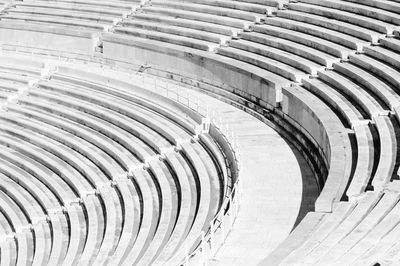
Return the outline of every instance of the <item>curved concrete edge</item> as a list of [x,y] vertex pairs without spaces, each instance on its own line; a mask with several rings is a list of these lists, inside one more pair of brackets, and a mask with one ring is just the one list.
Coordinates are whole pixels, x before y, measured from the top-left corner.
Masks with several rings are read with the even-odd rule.
[[267,257],[258,265],[261,266],[270,266],[279,265],[287,256],[304,242],[318,226],[322,219],[328,214],[323,213],[309,212],[303,219],[299,226],[294,229],[291,233],[288,238],[287,238]]

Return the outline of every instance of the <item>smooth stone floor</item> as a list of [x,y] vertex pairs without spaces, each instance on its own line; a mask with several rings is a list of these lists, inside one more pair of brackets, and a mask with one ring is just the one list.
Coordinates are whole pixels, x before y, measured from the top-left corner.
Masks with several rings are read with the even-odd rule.
[[264,123],[241,110],[206,95],[191,91],[191,94],[196,94],[203,102],[208,104],[210,110],[216,110],[224,121],[228,122],[229,127],[233,129],[238,139],[242,163],[241,177],[243,181],[243,194],[239,214],[235,224],[225,244],[218,252],[211,265],[257,265],[287,237],[297,222],[298,214],[301,218],[309,211],[313,211],[313,204],[319,192],[312,172],[305,160],[294,147],[283,139],[280,134]]

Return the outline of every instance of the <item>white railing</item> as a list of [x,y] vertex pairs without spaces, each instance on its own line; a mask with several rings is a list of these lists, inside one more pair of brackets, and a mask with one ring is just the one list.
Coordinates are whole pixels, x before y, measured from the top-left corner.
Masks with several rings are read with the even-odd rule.
[[[136,72],[131,74],[132,81],[137,81],[141,80],[143,87],[175,101],[200,114],[204,118],[203,121],[213,124],[228,144],[231,151],[234,156],[234,160],[238,170],[236,179],[231,189],[225,198],[218,212],[210,223],[207,230],[200,233],[193,243],[187,244],[180,249],[169,261],[166,265],[207,265],[209,260],[213,259],[226,240],[233,227],[240,209],[240,202],[242,193],[243,181],[240,177],[241,162],[238,143],[233,131],[229,127],[228,123],[224,123],[221,118],[215,110],[210,110],[208,106],[201,102],[199,98],[192,95],[186,90],[181,90],[179,86],[169,82],[163,81],[155,77],[153,77]],[[38,54],[37,58],[33,52],[29,54],[32,60],[45,57],[46,65],[53,65],[55,60],[61,63],[71,63],[75,64],[84,61],[67,58],[69,57]],[[105,69],[116,70],[112,66],[104,65],[100,65],[101,68]]]
[[[207,265],[209,260],[213,258],[224,243],[227,237],[231,231],[236,220],[240,207],[240,201],[242,193],[243,180],[239,176],[240,172],[238,170],[238,175],[232,188],[223,202],[219,211],[210,223],[207,231],[202,231],[194,242],[181,248],[169,261],[166,265]],[[179,86],[174,86],[174,84],[152,77],[142,75],[142,84],[150,85],[151,90],[178,102],[202,115],[206,120],[215,125],[230,147],[231,151],[235,156],[235,162],[240,170],[240,154],[237,139],[227,123],[223,123],[222,119],[215,110],[212,110],[197,97],[193,96],[186,90],[181,90]],[[190,251],[191,247],[195,250]]]

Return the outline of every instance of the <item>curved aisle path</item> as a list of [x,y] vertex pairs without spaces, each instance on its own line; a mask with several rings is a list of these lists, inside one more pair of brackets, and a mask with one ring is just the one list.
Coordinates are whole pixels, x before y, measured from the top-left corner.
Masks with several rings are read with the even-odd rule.
[[209,261],[209,265],[244,265],[249,266],[258,264],[284,240],[290,233],[297,221],[297,216],[303,217],[307,212],[313,210],[314,202],[319,193],[312,171],[305,160],[293,146],[284,140],[280,134],[264,123],[243,111],[209,96],[190,89],[179,87],[181,91],[185,90],[192,95],[198,97],[203,103],[208,105],[210,111],[215,110],[234,132],[238,139],[242,164],[242,170],[241,174],[244,178],[242,198],[239,214],[233,228],[224,245],[217,253],[213,261]]

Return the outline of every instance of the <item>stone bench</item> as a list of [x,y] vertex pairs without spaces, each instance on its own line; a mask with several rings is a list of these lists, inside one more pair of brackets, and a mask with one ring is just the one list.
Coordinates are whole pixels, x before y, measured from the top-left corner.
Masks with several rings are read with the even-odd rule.
[[144,191],[142,187],[138,188],[131,180],[120,179],[117,184],[118,190],[124,195],[130,195],[131,200],[124,200],[124,210],[125,214],[124,223],[121,234],[119,238],[118,244],[115,248],[114,253],[105,261],[108,263],[118,263],[123,262],[130,250],[133,246],[140,229],[141,215],[143,214],[140,202],[147,200],[140,194]]
[[366,1],[360,0],[346,0],[344,1],[355,3],[366,5],[373,7],[396,13],[400,13],[400,5],[399,1],[396,0],[392,1],[386,1],[368,0],[364,0]]
[[387,183],[391,180],[395,166],[396,162],[397,147],[397,143],[395,134],[394,127],[389,117],[382,116],[374,117],[374,121],[379,134],[380,148],[380,155],[378,165],[372,183],[376,190],[380,189]]
[[305,72],[273,59],[267,58],[266,56],[255,54],[250,51],[246,51],[232,47],[223,48],[223,47],[218,49],[218,54],[251,64],[259,67],[266,70],[291,80],[295,82],[301,82],[302,79],[309,76]]
[[308,234],[306,239],[295,248],[294,248],[292,252],[282,260],[281,265],[290,265],[296,263],[303,259],[305,255],[311,252],[320,243],[329,236],[330,232],[344,220],[354,208],[356,203],[340,202],[337,206],[332,213],[326,214],[320,218],[317,224],[313,227],[311,232]]
[[383,259],[389,254],[391,254],[391,248],[395,249],[395,248],[399,247],[393,244],[397,242],[398,237],[400,237],[400,228],[398,225],[398,211],[400,211],[399,204],[396,204],[392,210],[383,219],[378,225],[372,228],[369,234],[360,241],[340,259],[339,258],[338,263],[342,262],[358,266],[365,265],[372,265],[379,262],[384,262]]
[[320,212],[326,210],[332,211],[337,203],[342,197],[344,193],[350,177],[352,166],[352,149],[347,131],[339,119],[330,108],[315,96],[306,90],[297,86],[287,88],[283,88],[282,113],[285,117],[285,119],[312,140],[330,170],[327,177],[322,191],[315,204],[315,211]]
[[351,36],[332,30],[324,28],[310,24],[289,19],[277,17],[273,17],[275,18],[270,18],[264,21],[266,24],[275,26],[290,30],[296,31],[327,40],[349,48],[358,51],[362,51],[363,46],[367,45],[367,42]]
[[122,25],[124,27],[132,28],[137,28],[155,31],[168,34],[181,36],[196,39],[192,41],[197,41],[197,40],[215,43],[220,43],[224,41],[225,36],[208,32],[201,30],[193,29],[179,26],[167,25],[157,22],[151,22],[140,20],[135,19],[134,20],[124,21]]
[[53,9],[66,10],[73,12],[87,12],[93,14],[103,14],[109,16],[121,17],[124,13],[128,12],[133,8],[129,5],[124,5],[126,4],[119,5],[116,3],[107,3],[107,1],[97,2],[96,4],[92,3],[78,3],[63,1],[64,2],[58,1],[39,1],[24,1],[17,4],[17,8],[22,8],[41,9],[48,9],[49,11]]
[[322,263],[320,264],[333,263],[339,265],[371,265],[377,262],[383,262],[382,258],[387,258],[388,253],[397,241],[400,232],[398,212],[399,208],[399,191],[397,181],[389,183],[382,191],[370,191],[353,199],[352,201],[340,203],[333,213],[325,216],[314,231],[308,236],[306,241],[283,260],[282,265],[291,265],[294,263]]
[[400,57],[398,53],[394,51],[391,51],[382,47],[365,47],[364,51],[367,55],[375,58],[383,62],[388,65],[398,69],[400,69]]
[[320,98],[330,106],[334,110],[341,115],[343,120],[346,122],[346,126],[350,127],[354,124],[358,124],[358,121],[363,120],[363,116],[351,102],[343,95],[337,92],[333,87],[319,79],[313,79],[303,80],[303,87],[305,88]]
[[[108,100],[109,96],[100,97],[78,89],[74,92],[68,93],[79,97],[79,99],[91,102],[95,105],[101,106],[105,108],[113,110],[116,113],[120,113],[125,120],[131,121],[128,127],[128,132],[135,132],[137,129],[131,125],[134,121],[139,128],[146,128],[149,133],[149,129],[154,132],[148,136],[144,135],[144,136],[137,134],[137,137],[143,140],[146,140],[150,147],[159,147],[155,150],[161,151],[163,148],[167,148],[172,144],[169,144],[164,141],[159,142],[149,136],[159,136],[156,138],[160,139],[164,138],[171,142],[175,145],[181,141],[190,137],[188,133],[178,127],[172,125],[159,116],[150,115],[150,111],[144,110],[140,113],[134,113],[134,109],[143,109],[138,105],[129,104],[128,102],[113,98],[114,102]],[[93,111],[102,112],[103,108],[91,108]],[[161,125],[168,125],[165,127],[161,127]],[[120,101],[117,105],[115,101]],[[84,108],[81,104],[79,108]],[[165,145],[161,144],[165,143]]]
[[[104,226],[104,224],[101,217],[103,217],[101,204],[96,196],[92,195],[83,198],[83,204],[84,204],[90,220],[89,222],[91,225],[88,229],[88,233],[87,238],[92,240],[85,246],[85,250],[83,251],[81,259],[85,258],[84,254],[88,253],[90,257],[96,254],[92,250],[99,247],[103,237],[102,233]],[[60,149],[60,147],[53,146],[49,145],[52,143],[48,138],[45,142],[36,138],[35,134],[30,134],[28,138],[33,143],[49,151],[53,152],[65,160],[73,159],[65,155],[69,153],[64,149]],[[74,243],[78,246],[81,246],[83,239],[78,237]],[[106,202],[106,208],[110,210],[110,202]],[[73,257],[80,256],[75,249]],[[46,160],[46,162],[51,163],[51,160]],[[67,188],[65,186],[61,189],[65,190]],[[20,132],[21,135],[27,135],[24,133]],[[25,142],[24,147],[28,146]],[[62,198],[68,199],[68,197],[64,197]],[[55,179],[51,181],[54,183]],[[56,164],[50,164],[53,165],[58,165]],[[61,170],[64,168],[60,168]],[[67,254],[68,257],[68,251]]]
[[[142,21],[148,21],[153,23],[162,24],[180,27],[185,28],[192,29],[219,35],[223,36],[226,38],[230,36],[236,36],[239,30],[231,27],[216,24],[207,22],[194,20],[189,18],[183,18],[172,16],[166,16],[157,14],[153,14],[151,13],[138,13],[133,15],[132,18]],[[129,22],[126,23],[129,25]]]
[[295,42],[303,45],[308,46],[339,58],[343,59],[347,59],[352,50],[346,47],[324,39],[319,37],[317,37],[291,29],[282,28],[280,25],[254,25],[253,29],[256,33],[267,34],[276,37]]
[[[183,128],[191,134],[195,135],[196,133],[195,127],[202,123],[203,116],[191,109],[186,108],[182,104],[153,92],[150,90],[135,86],[133,87],[132,81],[130,75],[124,75],[111,79],[98,73],[90,73],[78,69],[64,68],[61,67],[58,74],[53,75],[52,80],[58,80],[71,83],[80,86],[85,86],[85,89],[78,88],[74,89],[84,92],[91,90],[94,94],[99,92],[109,95],[107,96],[112,102],[112,98],[118,99],[129,100],[132,104],[150,109],[178,125]],[[62,91],[69,93],[67,89]],[[109,85],[104,86],[104,82]],[[183,111],[185,115],[181,115]]]
[[168,241],[158,255],[154,257],[153,263],[155,264],[167,261],[181,245],[184,240],[191,229],[191,225],[196,221],[196,211],[198,204],[197,197],[197,193],[200,193],[196,187],[194,174],[190,168],[190,166],[185,160],[181,154],[177,153],[171,153],[166,156],[166,160],[175,172],[179,182],[181,195],[181,203],[180,212],[174,229]]
[[327,71],[325,72],[319,72],[319,77],[325,82],[329,84],[337,89],[344,95],[351,98],[354,104],[358,105],[362,112],[363,112],[370,118],[377,116],[385,110],[378,104],[377,100],[366,94],[362,92],[362,88],[357,84],[337,73],[332,71]]
[[18,243],[18,262],[29,264],[33,263],[34,251],[34,243],[35,241],[32,233],[29,227],[29,224],[27,219],[19,208],[17,204],[10,199],[4,192],[0,191],[0,202],[1,210],[8,219],[13,229],[13,233],[15,233],[15,237]]
[[352,127],[356,136],[357,144],[357,163],[355,171],[353,177],[349,186],[346,192],[346,194],[349,198],[363,194],[366,190],[370,181],[375,158],[374,157],[374,151],[373,138],[368,124],[357,124]]
[[[185,247],[189,250],[192,250],[197,244],[199,232],[208,228],[209,222],[214,216],[218,207],[218,201],[215,199],[219,198],[219,193],[213,185],[213,177],[209,175],[206,164],[202,160],[203,157],[199,154],[197,149],[195,146],[185,142],[182,146],[182,151],[187,157],[190,164],[194,166],[198,173],[196,182],[201,184],[200,190],[198,191],[199,199],[197,207],[198,211],[195,219],[189,232],[183,242],[181,242],[180,247]],[[174,260],[167,262],[172,263],[183,260],[182,257],[174,257]],[[174,248],[177,252],[179,246]]]
[[[173,1],[169,1],[155,0],[151,2],[152,6],[159,7],[163,7],[194,12],[202,14],[207,14],[217,16],[224,17],[228,20],[236,21],[243,21],[260,22],[262,15],[258,14],[255,12],[244,11],[240,9],[230,7],[226,5],[222,5],[223,1],[221,2],[216,2],[209,0],[203,0],[200,4],[199,2]],[[233,2],[227,2],[230,4]]]
[[[115,235],[119,235],[121,224],[115,221],[121,221],[120,216],[121,214],[118,207],[120,204],[116,196],[112,197],[110,196],[114,194],[105,187],[100,187],[99,190],[100,190],[99,194],[105,203],[105,211],[108,217],[105,232],[104,238],[99,252],[108,253],[112,251],[107,251],[107,248],[112,250],[115,245],[109,242],[116,241]],[[101,153],[94,151],[87,144],[83,143],[76,143],[75,145],[73,140],[76,140],[76,138],[68,136],[64,134],[59,130],[51,129],[47,129],[45,125],[41,125],[41,127],[35,130],[39,133],[41,128],[46,129],[44,132],[41,132],[42,134],[55,139],[67,146],[73,149],[83,151],[82,147],[87,147],[83,150],[92,151],[92,157],[89,153],[80,152],[85,155],[93,161],[98,163],[100,166],[97,167],[103,167],[103,171],[107,172],[110,171],[109,175],[118,175],[113,168],[111,164],[112,160],[102,160],[103,157],[96,156]],[[129,195],[122,195],[122,199],[126,200],[130,200]],[[91,175],[89,171],[87,171],[87,175]],[[102,257],[102,253],[99,254],[100,258]],[[118,173],[120,174],[124,173],[123,171]],[[106,245],[110,243],[111,247]],[[68,174],[66,173],[63,175],[68,176]],[[95,185],[99,184],[99,181],[95,184]],[[106,239],[111,238],[111,241]],[[51,134],[47,133],[51,131]]]
[[378,33],[390,35],[393,34],[394,26],[388,23],[369,17],[351,12],[324,6],[318,5],[318,3],[313,4],[301,3],[291,4],[289,5],[291,9],[307,13],[316,15],[321,16],[320,20],[326,21],[325,24],[327,23],[329,19],[333,20],[333,24],[335,22],[346,27],[342,29],[339,26],[339,30],[344,30],[347,28],[349,30],[355,32],[361,36],[370,36],[371,40],[380,34]]
[[34,113],[30,112],[33,118],[66,131],[90,142],[94,144],[109,154],[116,162],[123,167],[126,172],[133,165],[139,165],[140,161],[130,154],[130,151],[126,149],[118,142],[108,138],[102,134],[97,131],[81,127],[75,124],[53,116],[37,112]]
[[[60,202],[66,205],[76,199],[76,196],[74,192],[59,176],[55,176],[51,170],[41,163],[48,162],[53,163],[55,159],[53,155],[46,153],[42,151],[42,154],[34,154],[41,150],[30,144],[26,143],[23,146],[19,143],[17,138],[9,138],[2,137],[1,140],[2,145],[9,145],[14,150],[18,151],[15,156],[7,153],[7,160],[10,161],[15,165],[27,172],[49,188],[50,191],[45,194],[49,197],[56,197],[56,201]],[[54,177],[51,181],[45,178],[47,176],[54,176]]]
[[34,7],[26,6],[17,6],[17,9],[10,9],[4,17],[12,17],[13,15],[21,17],[26,16],[28,21],[29,19],[34,20],[36,17],[45,19],[46,18],[58,18],[61,20],[59,21],[71,19],[73,21],[83,21],[91,22],[94,26],[96,23],[105,25],[112,24],[115,20],[119,19],[120,15],[105,14],[101,13],[97,13],[93,11],[83,11],[77,10],[63,9],[47,7],[33,6]]
[[398,106],[398,102],[400,99],[400,97],[393,88],[370,73],[363,69],[359,67],[352,64],[348,64],[344,63],[345,64],[335,64],[334,68],[336,71],[353,80],[367,89],[375,95],[388,106],[390,110],[394,110],[394,108]]
[[237,1],[217,0],[176,0],[176,2],[189,3],[199,4],[224,8],[229,8],[233,10],[239,10],[243,11],[256,13],[270,15],[276,10],[276,8],[263,4],[254,3],[248,2]]
[[340,221],[336,226],[330,230],[328,237],[325,237],[321,242],[316,245],[312,251],[307,254],[304,254],[302,259],[298,262],[309,263],[316,263],[320,261],[333,247],[347,235],[353,231],[360,222],[372,209],[376,205],[380,198],[379,193],[367,192],[365,196],[359,200],[355,206],[346,213],[344,220]]
[[209,42],[201,40],[197,40],[190,37],[167,33],[158,31],[136,28],[118,27],[113,30],[117,34],[121,34],[125,35],[156,40],[162,42],[166,42],[179,45],[186,46],[192,48],[208,51],[211,51],[215,45]]
[[[48,225],[45,219],[45,214],[38,203],[35,198],[30,195],[28,191],[21,189],[18,184],[11,180],[5,175],[0,175],[1,185],[0,189],[1,193],[5,193],[11,201],[15,203],[16,211],[25,214],[30,221],[30,225],[32,226],[34,234],[35,234],[34,243],[37,248],[34,254],[32,263],[36,263],[41,264],[47,262],[50,252],[53,240],[51,237],[52,232],[52,228]],[[40,252],[36,251],[40,250]]]
[[149,169],[156,177],[158,185],[161,191],[159,196],[162,201],[162,211],[159,218],[157,229],[145,251],[138,256],[137,260],[133,263],[140,263],[144,265],[150,265],[154,258],[165,245],[174,229],[174,228],[178,213],[178,198],[177,193],[178,193],[174,178],[169,170],[166,166],[155,161],[151,161],[149,164]]
[[296,55],[302,57],[329,68],[332,67],[333,63],[341,61],[340,59],[332,56],[328,54],[314,48],[292,41],[266,34],[267,33],[249,32],[245,32],[240,34],[240,38],[244,40],[260,43],[265,45],[269,47],[277,48],[285,51],[293,55]]
[[383,219],[391,212],[393,207],[396,206],[399,200],[399,193],[392,193],[388,192],[383,194],[383,195],[377,204],[373,207],[359,224],[355,226],[347,236],[338,243],[326,254],[321,258],[320,258],[318,262],[323,264],[334,261],[339,263],[342,262],[346,264],[353,264],[346,259],[342,259],[343,255],[347,254],[350,248],[352,247],[364,238],[374,227],[378,226],[382,219]]
[[400,40],[396,38],[385,38],[380,40],[380,44],[387,49],[389,49],[398,53],[400,52]]
[[325,10],[319,13],[319,10],[315,11],[312,7],[305,6],[302,4],[297,4],[295,5],[289,5],[290,10],[286,10],[285,12],[279,11],[277,12],[277,16],[307,23],[323,27],[332,30],[339,32],[376,44],[378,43],[379,39],[385,36],[384,34],[374,31],[349,23],[341,21],[337,17],[331,16],[335,19],[325,17]]
[[[354,64],[366,70],[372,74],[375,75],[385,81],[398,93],[397,89],[400,84],[400,80],[397,77],[399,72],[393,68],[382,62],[374,59],[369,56],[363,55],[359,55],[357,56],[351,56],[350,61]],[[393,111],[395,111],[397,119],[400,120],[396,110],[399,108],[396,106],[392,106]]]
[[[99,107],[83,103],[76,100],[64,97],[63,101],[59,101],[60,106],[56,109],[53,108],[53,112],[57,110],[57,113],[73,121],[78,122],[83,120],[87,126],[96,131],[102,132],[115,141],[119,142],[142,162],[155,155],[155,152],[151,150],[151,147],[161,152],[162,148],[170,147],[170,144],[161,136],[156,133],[137,123],[135,126],[125,117],[109,111],[107,115],[102,116],[107,110]],[[85,116],[80,112],[74,109],[79,107],[81,111],[83,110],[94,116]],[[118,122],[110,123],[115,118]],[[73,108],[68,108],[72,103]],[[64,104],[67,108],[61,108]]]
[[311,75],[316,75],[318,70],[322,70],[325,68],[318,64],[307,59],[282,50],[274,47],[266,46],[261,43],[244,40],[232,40],[229,46],[235,48],[243,50],[257,54],[262,55],[268,58],[270,58],[288,65],[292,67],[303,71]]
[[179,6],[174,7],[174,6],[170,7],[158,6],[151,6],[147,7],[143,7],[142,9],[145,13],[156,14],[178,18],[187,19],[191,19],[191,20],[204,22],[236,28],[241,29],[245,28],[248,29],[251,23],[252,22],[243,20],[211,14],[204,13],[188,10],[181,9]]
[[137,169],[132,173],[133,178],[140,188],[143,188],[144,208],[142,222],[138,235],[134,244],[132,248],[129,252],[126,257],[125,262],[130,262],[135,261],[140,258],[149,245],[153,236],[157,230],[157,226],[162,208],[159,203],[160,199],[159,191],[156,186],[155,182],[148,172],[141,169]]
[[[29,21],[32,27],[32,24],[36,24],[36,26],[41,26],[41,32],[47,27],[59,27],[57,28],[63,27],[70,26],[72,30],[74,27],[77,32],[79,29],[86,28],[87,31],[94,32],[102,31],[108,26],[105,24],[95,23],[84,21],[85,20],[63,18],[57,17],[53,17],[46,15],[39,15],[33,16],[30,14],[7,14],[2,17],[1,23],[7,23],[14,24],[15,22],[20,23],[27,23],[24,21]],[[46,27],[42,27],[44,23]]]
[[318,5],[331,8],[338,9],[344,11],[350,12],[368,17],[374,18],[382,21],[396,25],[400,25],[400,20],[399,16],[395,13],[390,12],[383,10],[378,9],[364,5],[357,4],[344,1],[322,0],[323,1],[315,0],[301,0],[301,2]]
[[[13,239],[9,239],[11,240],[3,240],[0,244],[1,251],[2,255],[2,262],[6,265],[16,265],[18,252],[17,249],[17,244],[15,240]],[[6,236],[11,230],[10,226],[5,224],[7,220],[6,216],[0,212],[0,219],[2,222],[0,225],[0,233],[2,236]]]
[[304,80],[304,86],[309,90],[323,99],[346,119],[347,123],[354,131],[357,144],[357,155],[358,153],[356,168],[352,179],[346,192],[347,197],[351,197],[363,193],[367,187],[371,177],[374,160],[374,156],[373,149],[374,151],[373,139],[367,121],[363,120],[363,118],[352,105],[352,104],[343,97],[339,95],[328,85],[318,80]]

